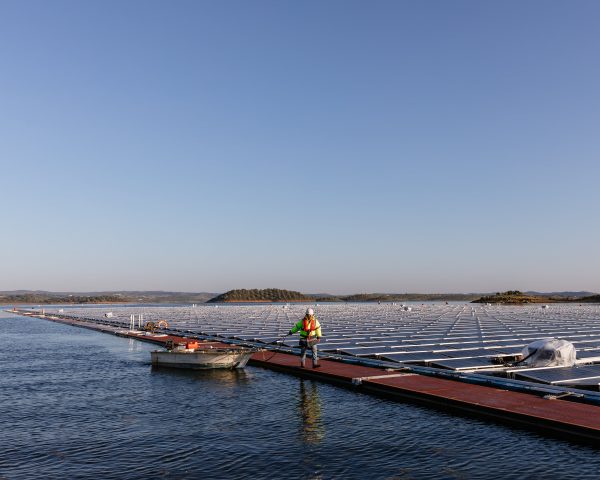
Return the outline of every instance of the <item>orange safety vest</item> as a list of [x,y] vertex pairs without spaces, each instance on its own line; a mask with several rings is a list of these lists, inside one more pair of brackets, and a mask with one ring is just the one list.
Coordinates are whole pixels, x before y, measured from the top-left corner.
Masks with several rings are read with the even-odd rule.
[[303,318],[303,330],[307,332],[308,333],[307,337],[310,337],[312,332],[316,331],[315,324],[315,320],[314,315],[310,320],[306,317]]

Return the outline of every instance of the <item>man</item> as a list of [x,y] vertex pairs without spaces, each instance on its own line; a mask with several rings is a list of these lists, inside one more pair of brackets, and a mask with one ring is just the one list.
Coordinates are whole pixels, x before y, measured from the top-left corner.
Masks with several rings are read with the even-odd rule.
[[300,340],[299,345],[301,349],[301,368],[305,368],[305,364],[307,349],[311,348],[312,356],[313,368],[319,368],[317,353],[317,343],[319,343],[321,336],[321,327],[318,319],[314,316],[314,312],[312,308],[308,308],[304,317],[296,324],[292,328],[289,332],[289,336],[299,331],[300,333]]

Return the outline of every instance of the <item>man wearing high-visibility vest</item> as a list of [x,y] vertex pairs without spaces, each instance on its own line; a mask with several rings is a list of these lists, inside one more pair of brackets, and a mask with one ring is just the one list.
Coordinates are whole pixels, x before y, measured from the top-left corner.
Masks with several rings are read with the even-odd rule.
[[299,345],[301,349],[301,368],[305,368],[305,364],[307,349],[311,349],[312,355],[313,368],[319,368],[317,352],[317,345],[320,341],[321,335],[321,327],[318,319],[314,316],[314,312],[312,308],[308,308],[304,317],[292,327],[288,334],[291,335],[297,332],[300,332],[300,340]]

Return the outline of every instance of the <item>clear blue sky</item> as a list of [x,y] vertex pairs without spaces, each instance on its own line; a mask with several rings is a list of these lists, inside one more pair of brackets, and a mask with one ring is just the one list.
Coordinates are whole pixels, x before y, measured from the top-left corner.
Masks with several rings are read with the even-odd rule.
[[154,289],[221,292],[229,289],[279,287],[311,292],[462,292],[516,289],[600,291],[600,54],[600,2],[594,1],[146,1],[0,1],[0,143],[1,181],[0,289],[98,290],[111,289]]

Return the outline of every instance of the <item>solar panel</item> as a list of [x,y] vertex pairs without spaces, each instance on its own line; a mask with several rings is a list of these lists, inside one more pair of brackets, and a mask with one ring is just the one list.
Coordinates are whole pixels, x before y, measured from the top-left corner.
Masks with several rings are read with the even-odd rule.
[[439,360],[447,359],[449,358],[441,354],[435,354],[432,352],[407,352],[405,353],[386,353],[377,357],[383,360],[386,360],[398,362],[408,362],[406,363],[415,362],[421,363],[428,362]]
[[465,370],[487,369],[494,368],[501,368],[501,365],[493,364],[489,358],[476,357],[478,358],[449,359],[430,362],[430,366],[450,369],[458,371]]
[[522,373],[516,374],[517,377],[544,383],[555,385],[600,385],[600,365],[591,365],[587,366],[563,367],[546,369],[530,370]]
[[391,351],[390,346],[381,345],[383,346],[365,347],[360,346],[352,347],[346,347],[340,348],[337,350],[344,354],[361,355],[371,355],[385,352],[386,351]]
[[577,350],[576,355],[577,358],[576,363],[581,364],[585,363],[600,362],[600,352],[599,348],[594,350]]
[[587,349],[596,347],[600,347],[600,340],[596,339],[592,340],[584,341],[573,342],[576,348],[580,349],[584,348]]
[[497,350],[489,349],[457,349],[455,350],[436,350],[435,353],[442,353],[446,356],[452,358],[458,358],[481,357],[495,357],[502,354],[502,352]]
[[[327,342],[329,343],[321,343],[318,348],[324,351],[331,351],[336,352],[341,349],[350,348],[354,347],[357,344],[353,343],[331,342]],[[294,342],[297,346],[298,342],[298,341]]]

